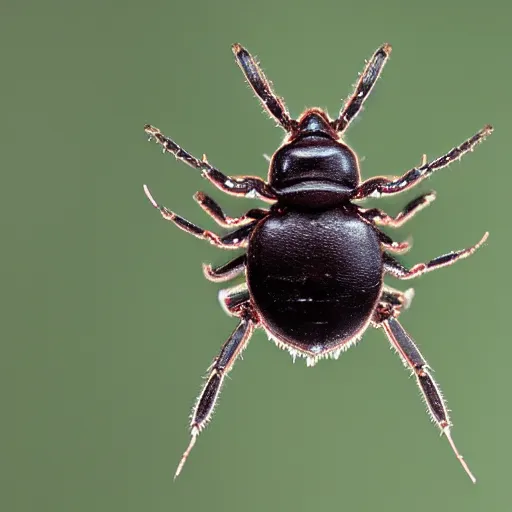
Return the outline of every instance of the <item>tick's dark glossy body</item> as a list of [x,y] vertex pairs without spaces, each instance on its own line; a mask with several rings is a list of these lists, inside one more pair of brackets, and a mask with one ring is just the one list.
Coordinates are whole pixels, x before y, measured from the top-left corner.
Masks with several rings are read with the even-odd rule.
[[291,210],[273,213],[257,225],[250,239],[247,256],[247,280],[250,293],[266,330],[277,340],[313,357],[335,350],[358,335],[367,325],[380,295],[382,284],[382,252],[380,242],[374,228],[360,218],[356,211],[341,206],[322,211],[305,211]]
[[238,324],[210,367],[207,379],[192,414],[190,443],[177,468],[178,476],[200,432],[210,419],[225,377],[251,337],[254,328],[263,327],[278,346],[288,350],[293,357],[303,356],[311,366],[324,357],[336,357],[358,339],[369,325],[383,329],[391,345],[414,375],[427,404],[431,417],[448,439],[455,454],[474,483],[474,478],[451,438],[448,412],[438,387],[429,373],[429,367],[411,338],[398,321],[399,314],[411,303],[413,289],[402,292],[382,283],[386,274],[399,279],[410,279],[470,256],[487,239],[487,232],[477,245],[406,268],[389,253],[405,252],[409,247],[408,242],[396,243],[377,226],[398,227],[434,200],[435,194],[430,192],[413,199],[394,217],[377,208],[365,208],[356,202],[361,199],[399,193],[413,186],[470,151],[493,130],[489,125],[441,157],[411,169],[398,178],[375,177],[361,182],[357,155],[343,140],[344,132],[357,115],[376,82],[392,48],[385,43],[376,51],[360,76],[353,94],[349,97],[335,120],[319,109],[308,109],[296,120],[291,118],[282,100],[274,94],[267,79],[248,51],[236,43],[233,48],[237,61],[262,104],[287,133],[284,143],[272,156],[267,180],[252,176],[231,177],[209,164],[205,157],[197,159],[154,127],[147,124],[144,131],[168,152],[195,169],[220,190],[233,195],[260,199],[272,204],[271,208],[253,208],[239,218],[229,217],[212,198],[201,192],[196,193],[195,200],[220,226],[238,228],[222,236],[199,227],[156,202],[145,185],[146,195],[163,217],[188,233],[225,249],[247,248],[247,252],[218,267],[204,265],[205,277],[219,283],[244,275],[244,282],[220,291],[219,299],[226,312],[238,319]]

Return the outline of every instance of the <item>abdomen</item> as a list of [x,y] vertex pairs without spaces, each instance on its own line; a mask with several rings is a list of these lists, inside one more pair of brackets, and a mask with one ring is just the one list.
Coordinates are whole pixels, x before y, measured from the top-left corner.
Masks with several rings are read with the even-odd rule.
[[379,297],[382,285],[382,250],[375,230],[356,215],[339,208],[321,212],[305,212],[289,211],[283,214],[272,214],[259,224],[251,237],[248,249],[247,275],[249,289],[264,326],[274,337],[291,345],[302,352],[317,354],[336,349],[354,337],[366,326]]

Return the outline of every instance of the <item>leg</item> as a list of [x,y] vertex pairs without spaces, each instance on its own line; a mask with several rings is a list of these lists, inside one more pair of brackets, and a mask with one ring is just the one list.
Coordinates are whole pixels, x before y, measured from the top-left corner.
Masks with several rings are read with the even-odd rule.
[[355,89],[352,95],[345,103],[337,119],[333,122],[333,126],[337,131],[342,132],[346,130],[350,123],[357,115],[361,109],[364,102],[367,98],[381,73],[384,66],[391,52],[391,46],[388,44],[384,44],[376,51],[360,76]]
[[402,265],[396,260],[384,252],[383,257],[384,271],[389,274],[399,279],[405,280],[414,278],[423,274],[442,267],[450,265],[461,259],[466,258],[474,253],[488,238],[488,233],[487,231],[479,242],[469,248],[449,253],[435,258],[427,263],[419,263],[408,269]]
[[218,247],[226,249],[237,249],[246,245],[250,234],[252,230],[255,226],[255,222],[244,226],[233,232],[221,237],[211,231],[205,230],[190,222],[165,207],[158,204],[153,198],[145,184],[144,190],[152,205],[159,210],[163,218],[174,223],[180,229],[201,239],[206,240]]
[[414,289],[410,288],[404,292],[393,288],[386,285],[384,285],[379,302],[388,304],[394,308],[398,312],[401,308],[408,309],[414,297]]
[[408,241],[400,242],[396,242],[392,240],[389,236],[377,229],[376,230],[378,235],[381,243],[384,247],[384,249],[394,253],[402,254],[408,251],[411,247],[411,243]]
[[428,364],[419,351],[414,342],[395,317],[394,317],[392,308],[385,313],[381,310],[381,314],[379,326],[383,327],[390,343],[400,356],[404,365],[412,371],[416,378],[417,383],[422,393],[428,408],[431,418],[438,426],[446,437],[457,458],[473,483],[477,482],[467,464],[457,449],[451,436],[450,430],[451,424],[446,405],[439,388],[430,374]]
[[230,288],[224,289],[219,291],[218,298],[221,306],[229,316],[234,316],[239,317],[250,305],[250,298],[247,283],[245,282],[241,284]]
[[240,217],[230,217],[225,214],[217,202],[207,195],[201,192],[197,192],[193,197],[203,210],[209,215],[220,225],[224,227],[241,226],[246,224],[255,220],[259,220],[265,217],[269,213],[265,210],[261,209],[251,209],[244,215]]
[[219,354],[209,369],[208,377],[192,413],[191,430],[191,440],[180,461],[175,474],[175,478],[179,475],[196,441],[197,436],[206,425],[210,419],[225,377],[232,367],[235,361],[246,346],[253,331],[255,323],[248,308],[243,315],[241,315],[239,324],[223,346]]
[[239,196],[259,196],[262,200],[273,201],[277,198],[274,193],[263,179],[256,177],[228,177],[208,163],[204,155],[202,161],[194,157],[179,146],[171,139],[162,134],[159,129],[147,124],[144,128],[150,139],[153,138],[163,147],[163,151],[171,153],[178,159],[192,167],[201,171],[203,176],[211,182],[214,186],[227,193]]
[[486,125],[485,127],[472,137],[467,140],[444,155],[431,162],[412,169],[408,171],[400,178],[393,180],[383,177],[378,177],[372,178],[364,182],[357,188],[353,199],[362,199],[370,196],[377,197],[383,194],[393,194],[401,192],[410,188],[429,176],[436,170],[446,167],[451,163],[459,159],[465,154],[473,150],[476,145],[481,142],[492,133],[493,129],[490,125]]
[[403,210],[394,217],[390,216],[381,210],[374,208],[361,211],[361,215],[368,220],[380,225],[396,228],[400,227],[417,213],[433,202],[436,196],[435,192],[432,192],[419,196],[408,203]]
[[258,65],[248,51],[238,44],[234,44],[232,48],[238,64],[243,72],[247,80],[269,114],[282,126],[285,131],[290,132],[296,128],[297,122],[291,119],[282,99],[276,96],[272,90],[268,80]]
[[236,277],[245,271],[247,258],[245,254],[240,256],[219,267],[213,267],[208,264],[203,264],[203,271],[206,278],[211,281],[216,282],[223,282],[232,279]]

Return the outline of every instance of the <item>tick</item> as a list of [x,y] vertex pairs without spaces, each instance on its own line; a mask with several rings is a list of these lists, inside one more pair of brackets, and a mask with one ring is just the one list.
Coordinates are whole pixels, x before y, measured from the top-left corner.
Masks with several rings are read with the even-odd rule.
[[238,324],[209,368],[207,379],[193,410],[190,442],[179,463],[175,477],[179,475],[200,433],[210,419],[225,377],[247,344],[255,328],[261,326],[278,347],[288,350],[293,358],[304,357],[309,367],[325,357],[336,358],[359,340],[369,326],[381,328],[407,368],[411,370],[424,397],[431,417],[446,437],[457,458],[472,481],[477,481],[454,444],[450,432],[451,423],[446,405],[426,361],[397,318],[410,305],[414,290],[398,291],[383,283],[385,275],[406,280],[454,263],[473,254],[487,239],[488,232],[474,245],[407,268],[392,255],[408,250],[410,244],[396,242],[380,230],[378,226],[399,227],[434,200],[434,192],[423,194],[411,201],[394,217],[379,209],[361,207],[357,201],[404,192],[466,154],[493,131],[489,124],[458,146],[430,162],[424,157],[422,163],[397,178],[375,177],[361,182],[358,155],[343,141],[343,136],[370,94],[391,52],[391,45],[385,44],[377,49],[361,74],[354,90],[334,121],[319,108],[309,108],[296,120],[291,118],[282,99],[276,96],[263,72],[247,50],[235,43],[233,49],[238,65],[265,108],[286,132],[285,143],[271,156],[267,180],[252,176],[231,177],[209,164],[206,157],[198,160],[153,126],[145,125],[145,132],[168,152],[198,171],[214,186],[231,195],[261,199],[269,204],[269,208],[253,208],[241,217],[229,217],[209,195],[199,192],[193,196],[203,210],[221,226],[232,230],[223,236],[204,230],[156,202],[144,184],[144,190],[152,205],[168,220],[184,231],[223,249],[246,249],[245,253],[218,267],[204,265],[204,275],[212,281],[221,283],[243,275],[244,283],[222,290],[219,294],[220,303],[228,314],[238,318]]

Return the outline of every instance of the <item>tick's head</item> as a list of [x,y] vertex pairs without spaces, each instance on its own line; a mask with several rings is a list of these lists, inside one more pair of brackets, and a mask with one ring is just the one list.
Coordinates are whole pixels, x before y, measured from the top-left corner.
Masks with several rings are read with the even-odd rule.
[[287,141],[272,157],[269,173],[269,183],[276,191],[281,201],[290,204],[298,204],[311,207],[322,207],[346,201],[359,183],[359,169],[356,155],[348,146],[340,142],[338,134],[333,128],[326,114],[321,109],[309,109],[298,120],[296,128]]
[[337,137],[337,132],[332,128],[329,120],[324,112],[319,109],[311,109],[304,112],[298,121],[296,132],[291,136],[294,138],[305,136],[317,135],[324,136],[336,139]]

